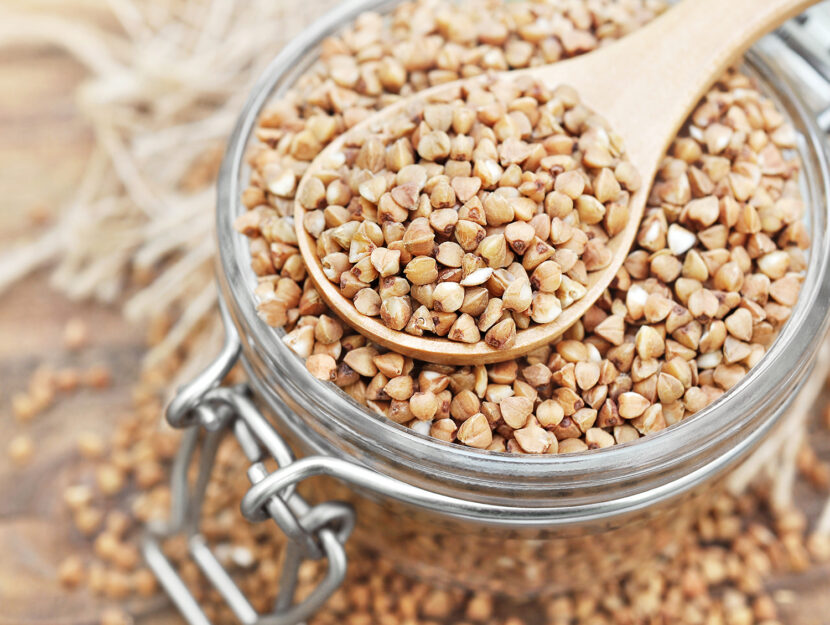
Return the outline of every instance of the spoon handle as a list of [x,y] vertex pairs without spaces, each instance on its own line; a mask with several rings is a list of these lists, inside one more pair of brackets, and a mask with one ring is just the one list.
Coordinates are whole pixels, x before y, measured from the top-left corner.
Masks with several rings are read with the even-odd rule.
[[[604,113],[614,129],[626,138],[626,147],[633,161],[642,162],[639,157],[661,154],[699,100],[729,66],[760,37],[817,2],[817,0],[684,0],[639,31],[607,47],[564,64],[573,64],[570,72],[595,71],[601,63],[602,78],[579,89],[584,98]],[[552,64],[551,76],[560,71]]]
[[[675,106],[694,103],[707,88],[759,38],[815,3],[817,0],[685,0],[643,30],[628,52],[641,60],[648,59],[650,70],[637,73],[639,78],[629,77],[649,86],[650,100],[659,101],[660,110],[668,110]],[[623,55],[626,59],[633,60],[631,56]]]

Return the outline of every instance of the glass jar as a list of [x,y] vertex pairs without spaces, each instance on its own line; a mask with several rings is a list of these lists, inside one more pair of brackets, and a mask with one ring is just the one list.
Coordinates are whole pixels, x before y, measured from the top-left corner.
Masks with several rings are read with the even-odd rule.
[[[369,412],[334,385],[314,380],[301,360],[280,340],[283,333],[258,319],[252,294],[257,281],[251,269],[247,241],[233,230],[234,219],[244,210],[239,199],[250,175],[245,159],[260,110],[271,98],[283,94],[314,61],[320,41],[364,10],[384,11],[396,2],[367,0],[344,3],[298,36],[275,60],[253,90],[233,134],[220,175],[217,212],[218,280],[231,338],[226,353],[230,362],[236,337],[241,344],[241,359],[258,402],[300,456],[327,459],[305,465],[279,488],[313,475],[327,475],[312,484],[311,498],[349,500],[357,510],[357,539],[383,552],[406,571],[425,579],[525,597],[591,584],[605,576],[622,574],[691,525],[701,497],[711,494],[725,475],[771,433],[807,378],[828,323],[830,251],[827,218],[830,178],[821,134],[778,59],[774,62],[770,39],[760,42],[747,57],[747,67],[790,119],[799,135],[798,150],[803,161],[802,182],[812,240],[806,279],[793,314],[766,355],[733,389],[702,411],[661,432],[630,444],[565,456],[514,455],[481,451],[435,440]],[[177,410],[193,407],[194,389]],[[215,365],[212,377],[224,369]]]

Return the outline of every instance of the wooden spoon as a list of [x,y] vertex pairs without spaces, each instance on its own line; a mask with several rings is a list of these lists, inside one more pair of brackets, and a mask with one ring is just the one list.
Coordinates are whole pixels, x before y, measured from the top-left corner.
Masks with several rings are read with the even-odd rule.
[[[437,337],[419,337],[388,328],[382,321],[362,315],[323,273],[314,240],[303,228],[304,207],[295,201],[295,226],[301,251],[310,276],[323,299],[347,323],[374,342],[414,358],[445,364],[481,364],[514,359],[554,340],[582,316],[604,292],[627,256],[635,238],[654,176],[669,145],[696,104],[721,75],[758,38],[816,2],[816,0],[684,0],[635,33],[596,51],[559,63],[505,73],[514,76],[532,76],[551,88],[564,84],[574,87],[587,107],[606,118],[612,129],[623,138],[627,155],[644,180],[641,189],[631,197],[629,222],[623,231],[608,242],[614,258],[607,268],[590,274],[586,295],[565,309],[555,321],[519,331],[513,347],[496,351],[483,341],[471,345]],[[384,108],[333,141],[314,159],[300,183],[299,189],[351,137],[377,129],[400,114],[415,100],[425,100],[459,83],[431,88]]]

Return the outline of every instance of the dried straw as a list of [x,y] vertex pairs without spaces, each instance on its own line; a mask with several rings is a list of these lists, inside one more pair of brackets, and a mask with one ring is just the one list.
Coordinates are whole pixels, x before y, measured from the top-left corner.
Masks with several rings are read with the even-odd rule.
[[[176,351],[188,335],[214,313],[216,297],[210,263],[213,252],[212,219],[214,174],[223,143],[253,81],[286,40],[313,18],[298,0],[108,0],[108,8],[120,29],[110,29],[86,21],[33,12],[0,11],[0,46],[44,46],[62,49],[86,68],[88,75],[77,87],[76,98],[81,114],[93,130],[96,144],[75,197],[61,210],[59,219],[36,239],[0,255],[0,292],[40,267],[53,266],[53,286],[73,299],[91,298],[123,304],[128,319],[141,322],[164,311],[180,318],[164,343],[148,354],[147,365]],[[138,285],[135,276],[152,278],[145,286]]]

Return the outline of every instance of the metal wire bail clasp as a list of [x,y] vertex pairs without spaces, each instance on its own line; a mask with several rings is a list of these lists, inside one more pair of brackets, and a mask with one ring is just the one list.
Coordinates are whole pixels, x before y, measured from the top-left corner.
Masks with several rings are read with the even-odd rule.
[[[172,426],[187,429],[171,470],[172,509],[168,521],[149,524],[142,548],[146,561],[173,602],[190,625],[210,625],[210,621],[161,548],[162,540],[178,535],[186,537],[190,555],[206,578],[220,594],[243,625],[293,625],[309,618],[343,582],[347,566],[344,544],[354,528],[355,516],[351,506],[341,502],[325,502],[312,506],[295,491],[295,482],[267,493],[256,510],[244,509],[245,516],[254,523],[271,518],[288,537],[280,585],[273,611],[266,615],[258,614],[209,547],[200,530],[201,509],[219,443],[226,434],[233,433],[251,465],[246,473],[253,487],[274,476],[294,462],[294,455],[284,440],[254,404],[247,386],[223,387],[219,385],[239,357],[241,347],[225,307],[220,305],[227,339],[220,354],[196,379],[181,387],[167,409],[167,418]],[[294,604],[299,568],[304,559],[326,559],[329,568],[323,580],[301,603]],[[187,476],[194,459],[198,464],[195,482],[191,484]],[[267,470],[265,461],[271,457],[279,467],[274,473]]]

